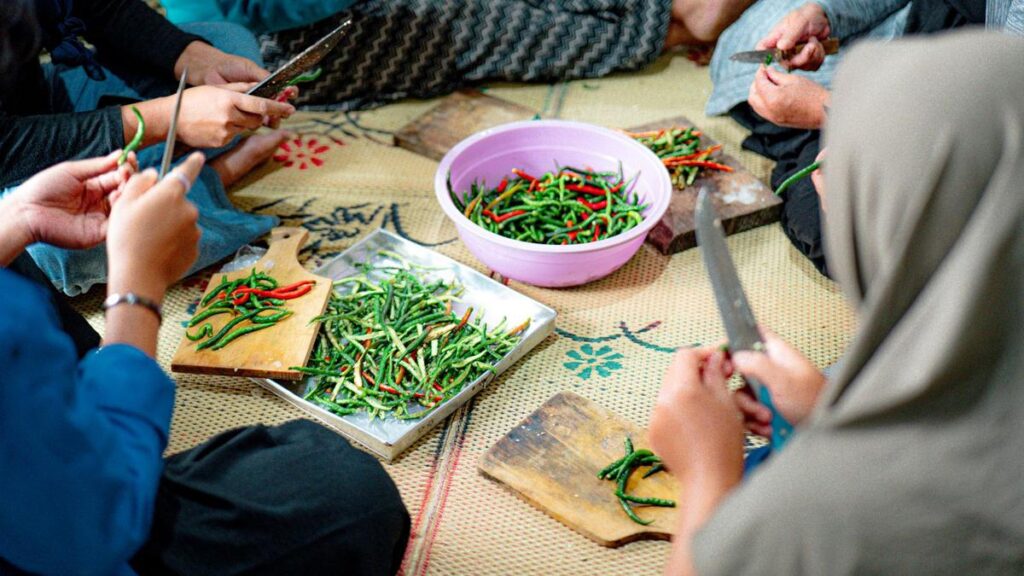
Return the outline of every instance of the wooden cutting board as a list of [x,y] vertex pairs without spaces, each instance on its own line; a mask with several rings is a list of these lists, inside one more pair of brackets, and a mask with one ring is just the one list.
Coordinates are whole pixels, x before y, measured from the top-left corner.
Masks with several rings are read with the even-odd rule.
[[[777,221],[781,213],[782,201],[774,195],[771,189],[755,177],[734,157],[719,153],[711,159],[735,168],[731,173],[709,170],[704,170],[691,186],[674,189],[670,205],[664,217],[648,234],[647,241],[664,254],[673,254],[696,246],[694,215],[698,191],[702,185],[709,187],[717,213],[721,216],[725,233],[729,235]],[[672,127],[688,127],[694,125],[686,118],[681,116],[632,128],[633,132],[657,130]],[[701,148],[718,144],[705,134],[701,138]]]
[[[332,280],[308,272],[297,262],[297,254],[308,238],[308,232],[301,228],[279,227],[270,232],[268,252],[253,265],[257,270],[273,277],[283,286],[307,279],[315,280],[316,284],[310,292],[298,298],[285,301],[285,307],[294,312],[271,328],[243,335],[216,352],[209,349],[196,351],[197,342],[190,342],[184,335],[171,364],[171,371],[193,373],[279,379],[297,379],[302,376],[288,367],[306,365],[320,324],[310,321],[324,312],[332,287]],[[232,318],[226,314],[211,317],[209,321],[216,332]],[[229,280],[248,276],[253,267],[247,268],[226,274]],[[225,274],[214,275],[206,289],[204,295],[217,286]]]
[[[597,478],[597,471],[624,455],[623,439],[629,435],[637,449],[649,447],[644,430],[587,399],[570,392],[562,392],[554,396],[496,443],[479,461],[479,471],[506,485],[527,501],[565,525],[604,546],[615,547],[640,539],[670,539],[677,513],[676,508],[634,507],[640,518],[655,520],[647,527],[636,523],[626,516],[615,495],[615,483]],[[630,479],[626,490],[634,495],[677,500],[680,486],[668,472],[661,472],[641,481],[641,468]]]
[[535,110],[497,98],[492,97],[475,90],[452,93],[446,97],[435,107],[418,117],[395,133],[394,140],[396,145],[435,160],[440,161],[447,152],[459,142],[477,132],[503,124],[534,118],[536,114]]

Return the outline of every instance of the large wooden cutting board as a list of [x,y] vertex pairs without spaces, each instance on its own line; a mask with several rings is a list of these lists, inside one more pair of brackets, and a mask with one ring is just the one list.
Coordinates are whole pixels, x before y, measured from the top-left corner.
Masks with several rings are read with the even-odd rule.
[[[297,255],[308,237],[308,232],[301,228],[278,227],[270,233],[268,252],[253,266],[259,271],[267,273],[278,281],[281,286],[308,279],[316,280],[316,284],[310,292],[301,297],[286,301],[285,306],[295,313],[270,328],[242,336],[219,350],[196,350],[197,342],[190,342],[184,335],[171,364],[172,371],[193,373],[279,379],[297,379],[302,376],[288,367],[306,365],[320,325],[310,321],[324,312],[332,287],[331,280],[308,272],[297,262]],[[231,320],[228,315],[218,315],[209,319],[215,331]],[[231,280],[249,275],[253,267],[225,274]],[[203,294],[220,284],[223,274],[215,274]]]
[[394,134],[395,145],[435,160],[440,161],[449,150],[462,140],[480,131],[503,124],[534,118],[536,114],[535,110],[497,98],[489,96],[475,90],[454,93],[442,99],[441,103],[415,119]]
[[[696,246],[694,214],[698,191],[702,185],[709,188],[717,212],[721,217],[725,233],[729,235],[777,221],[781,213],[781,200],[773,194],[771,189],[755,177],[733,156],[718,153],[712,159],[735,169],[731,173],[709,170],[704,170],[691,186],[684,188],[675,188],[667,213],[647,236],[647,241],[664,254],[673,254]],[[688,127],[694,125],[686,118],[681,116],[629,129],[635,132],[657,130],[673,127]],[[702,148],[718,144],[704,133],[701,138]]]
[[[670,539],[678,510],[673,508],[636,507],[637,514],[643,519],[655,519],[652,524],[645,526],[635,523],[626,516],[614,494],[614,482],[597,479],[597,471],[624,455],[623,439],[630,436],[637,449],[648,447],[645,431],[593,402],[571,392],[562,392],[554,396],[496,443],[480,460],[479,469],[482,473],[506,485],[527,501],[565,525],[604,546],[615,547],[640,539]],[[637,495],[677,500],[680,486],[668,472],[661,472],[641,481],[639,470],[631,478],[626,491]]]

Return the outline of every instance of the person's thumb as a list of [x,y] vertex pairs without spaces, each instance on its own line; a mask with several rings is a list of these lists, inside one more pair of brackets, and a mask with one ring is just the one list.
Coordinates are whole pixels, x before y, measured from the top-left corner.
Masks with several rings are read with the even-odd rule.
[[766,385],[776,381],[779,369],[769,356],[761,352],[743,351],[738,351],[733,353],[731,358],[734,368],[744,376],[754,378]]

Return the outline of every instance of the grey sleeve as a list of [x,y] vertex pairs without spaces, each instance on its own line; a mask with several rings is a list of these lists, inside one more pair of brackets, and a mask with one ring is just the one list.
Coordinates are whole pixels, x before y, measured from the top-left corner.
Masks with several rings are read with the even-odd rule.
[[908,4],[910,0],[815,0],[823,9],[829,20],[831,28],[831,35],[843,40],[868,31]]

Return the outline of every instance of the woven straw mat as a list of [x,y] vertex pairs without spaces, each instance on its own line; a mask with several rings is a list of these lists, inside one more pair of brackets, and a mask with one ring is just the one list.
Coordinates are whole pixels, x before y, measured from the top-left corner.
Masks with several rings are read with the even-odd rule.
[[[553,394],[569,389],[645,426],[672,349],[681,345],[718,342],[724,335],[698,251],[691,250],[666,258],[646,244],[628,264],[606,279],[578,288],[551,291],[511,282],[512,287],[558,310],[557,331],[466,406],[385,467],[397,484],[413,519],[413,532],[402,570],[404,574],[648,574],[660,572],[669,550],[668,542],[637,542],[618,549],[605,549],[568,529],[477,472],[476,461],[496,441]],[[283,223],[308,227],[314,248],[303,252],[311,269],[382,225],[487,273],[457,239],[453,227],[436,206],[432,185],[436,162],[392,146],[390,133],[433,106],[435,101],[401,103],[361,114],[302,113],[289,122],[302,140],[232,190],[232,199],[241,208],[281,216]],[[707,71],[678,54],[663,57],[644,72],[550,85],[490,85],[488,93],[536,109],[544,115],[625,128],[683,114],[690,118],[764,181],[772,165],[763,158],[739,149],[745,131],[728,118],[707,119],[701,111],[711,88]],[[823,278],[792,248],[776,224],[732,236],[727,241],[758,319],[807,353],[821,367],[834,362],[848,341],[855,323],[836,286]],[[178,391],[168,454],[188,448],[226,429],[257,423],[276,424],[304,415],[246,379],[177,375]],[[158,357],[165,370],[182,335],[181,321],[187,319],[210,275],[208,271],[179,283],[168,294]],[[567,369],[568,353],[600,358],[605,347],[623,357],[602,373]],[[97,328],[102,330],[101,289],[76,301]]]

